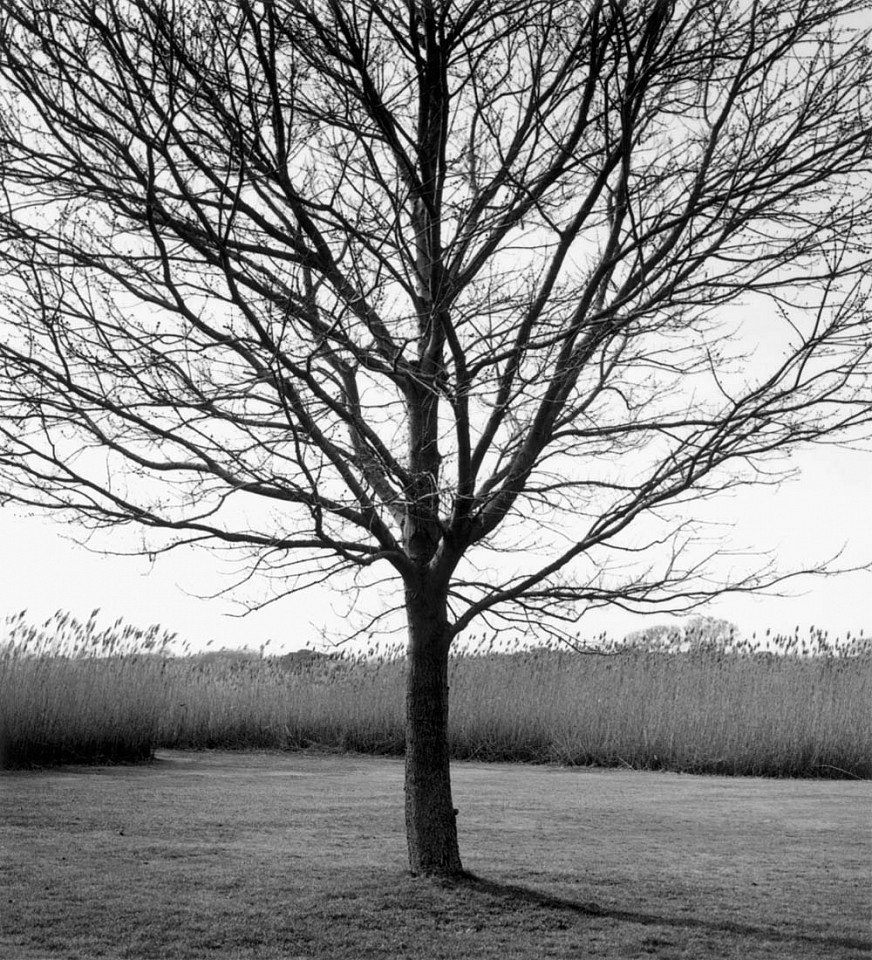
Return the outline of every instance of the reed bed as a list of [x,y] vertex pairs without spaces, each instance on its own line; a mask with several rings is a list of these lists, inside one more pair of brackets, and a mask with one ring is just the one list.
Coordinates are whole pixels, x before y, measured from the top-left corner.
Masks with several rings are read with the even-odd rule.
[[[451,745],[455,758],[601,765],[738,775],[872,778],[872,646],[865,637],[838,643],[814,628],[804,634],[739,641],[667,635],[655,643],[622,645],[603,642],[579,651],[546,645],[530,651],[490,642],[469,644],[450,661]],[[20,616],[7,623],[6,642],[0,649],[0,765],[14,767],[70,762],[134,761],[150,756],[156,747],[321,749],[396,754],[403,752],[403,697],[405,670],[401,649],[377,646],[356,657],[277,658],[252,654],[170,655],[171,637],[155,626],[143,631],[119,624],[100,630],[95,614],[83,624],[62,613],[36,629]]]
[[98,627],[97,610],[83,623],[60,611],[40,628],[27,623],[23,613],[7,621],[0,653],[0,767],[34,766],[76,762],[133,761],[151,757],[170,699],[162,681],[168,665],[165,653],[171,637],[156,626],[144,631],[118,622],[107,628]]

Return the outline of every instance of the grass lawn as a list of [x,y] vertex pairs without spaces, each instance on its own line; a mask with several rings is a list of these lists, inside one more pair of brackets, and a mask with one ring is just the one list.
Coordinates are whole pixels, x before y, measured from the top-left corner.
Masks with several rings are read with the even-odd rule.
[[345,755],[166,751],[152,765],[5,773],[0,781],[0,956],[14,960],[42,958],[233,958],[362,960],[366,958],[656,958],[828,960],[868,957],[869,947],[872,786],[867,782],[749,779],[458,762],[453,768],[464,864],[475,878],[453,885],[408,877],[402,819],[402,763],[398,760]]

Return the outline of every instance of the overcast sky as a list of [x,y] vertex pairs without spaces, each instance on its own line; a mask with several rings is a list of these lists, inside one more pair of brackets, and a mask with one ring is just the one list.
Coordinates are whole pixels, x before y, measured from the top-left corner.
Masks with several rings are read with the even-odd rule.
[[[196,648],[206,645],[258,648],[270,639],[269,651],[322,645],[321,632],[340,640],[347,625],[337,613],[344,599],[325,589],[281,601],[240,620],[230,615],[239,610],[227,597],[201,601],[191,594],[215,592],[226,582],[226,570],[218,561],[200,551],[159,558],[153,567],[142,558],[100,557],[67,540],[72,529],[45,518],[21,516],[8,507],[0,509],[0,618],[26,609],[32,622],[44,620],[61,608],[84,620],[95,607],[101,608],[100,622],[108,625],[119,617],[137,627],[159,623]],[[722,499],[711,510],[722,522],[723,548],[777,549],[783,572],[830,557],[845,546],[841,566],[872,562],[872,453],[827,446],[794,455],[790,464],[801,468],[802,478],[778,489],[760,488]],[[833,635],[872,631],[872,573],[866,571],[829,578],[806,578],[784,585],[794,595],[788,598],[725,597],[702,612],[734,621],[746,635],[762,630],[792,631],[795,627],[824,626]],[[643,622],[620,611],[600,611],[585,618],[580,627],[581,636],[593,636],[605,631],[615,638],[646,624],[668,622],[670,618],[656,615]],[[129,541],[120,536],[120,549]]]
[[[105,625],[119,618],[135,626],[163,625],[197,648],[206,645],[258,648],[269,639],[273,650],[325,645],[322,636],[339,641],[348,627],[339,614],[345,598],[324,588],[287,599],[241,619],[231,598],[198,599],[196,595],[218,592],[228,581],[223,564],[201,551],[172,553],[150,565],[146,559],[97,556],[69,540],[75,529],[44,517],[28,517],[8,506],[0,508],[0,620],[26,609],[32,622],[39,623],[61,608],[84,620],[98,606]],[[724,551],[745,549],[776,550],[782,572],[815,564],[845,550],[837,565],[848,567],[872,563],[872,453],[823,445],[792,455],[790,465],[800,470],[801,478],[782,487],[740,491],[709,506],[709,514],[722,522],[718,531]],[[701,612],[734,621],[746,635],[769,628],[782,632],[822,625],[834,635],[872,631],[872,573],[868,570],[827,578],[801,578],[782,586],[788,597],[724,597]],[[615,638],[644,625],[669,621],[657,614],[644,621],[615,610],[594,612],[579,625],[581,637],[594,636],[604,631]],[[747,354],[759,360],[766,347],[766,331],[777,325],[745,324],[763,338]],[[130,547],[129,532],[120,532],[118,550]],[[857,13],[862,26],[869,22],[869,12]],[[781,341],[775,336],[770,347],[781,350]]]

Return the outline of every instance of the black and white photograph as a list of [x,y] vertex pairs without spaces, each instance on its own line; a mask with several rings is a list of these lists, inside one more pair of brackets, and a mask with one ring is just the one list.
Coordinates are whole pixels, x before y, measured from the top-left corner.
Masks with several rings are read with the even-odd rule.
[[872,7],[867,0],[0,0],[0,958],[16,960],[860,960],[872,953]]

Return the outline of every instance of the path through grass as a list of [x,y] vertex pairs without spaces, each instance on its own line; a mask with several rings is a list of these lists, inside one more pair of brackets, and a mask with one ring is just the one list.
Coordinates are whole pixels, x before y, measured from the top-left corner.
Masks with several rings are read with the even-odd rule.
[[333,960],[471,958],[600,958],[845,960],[868,956],[870,786],[863,782],[765,780],[499,764],[456,763],[454,773],[462,851],[475,880],[451,886],[408,878],[402,820],[400,760],[310,753],[169,752],[149,766],[21,771],[0,775],[0,955],[18,960],[116,958],[220,958],[224,960]]

